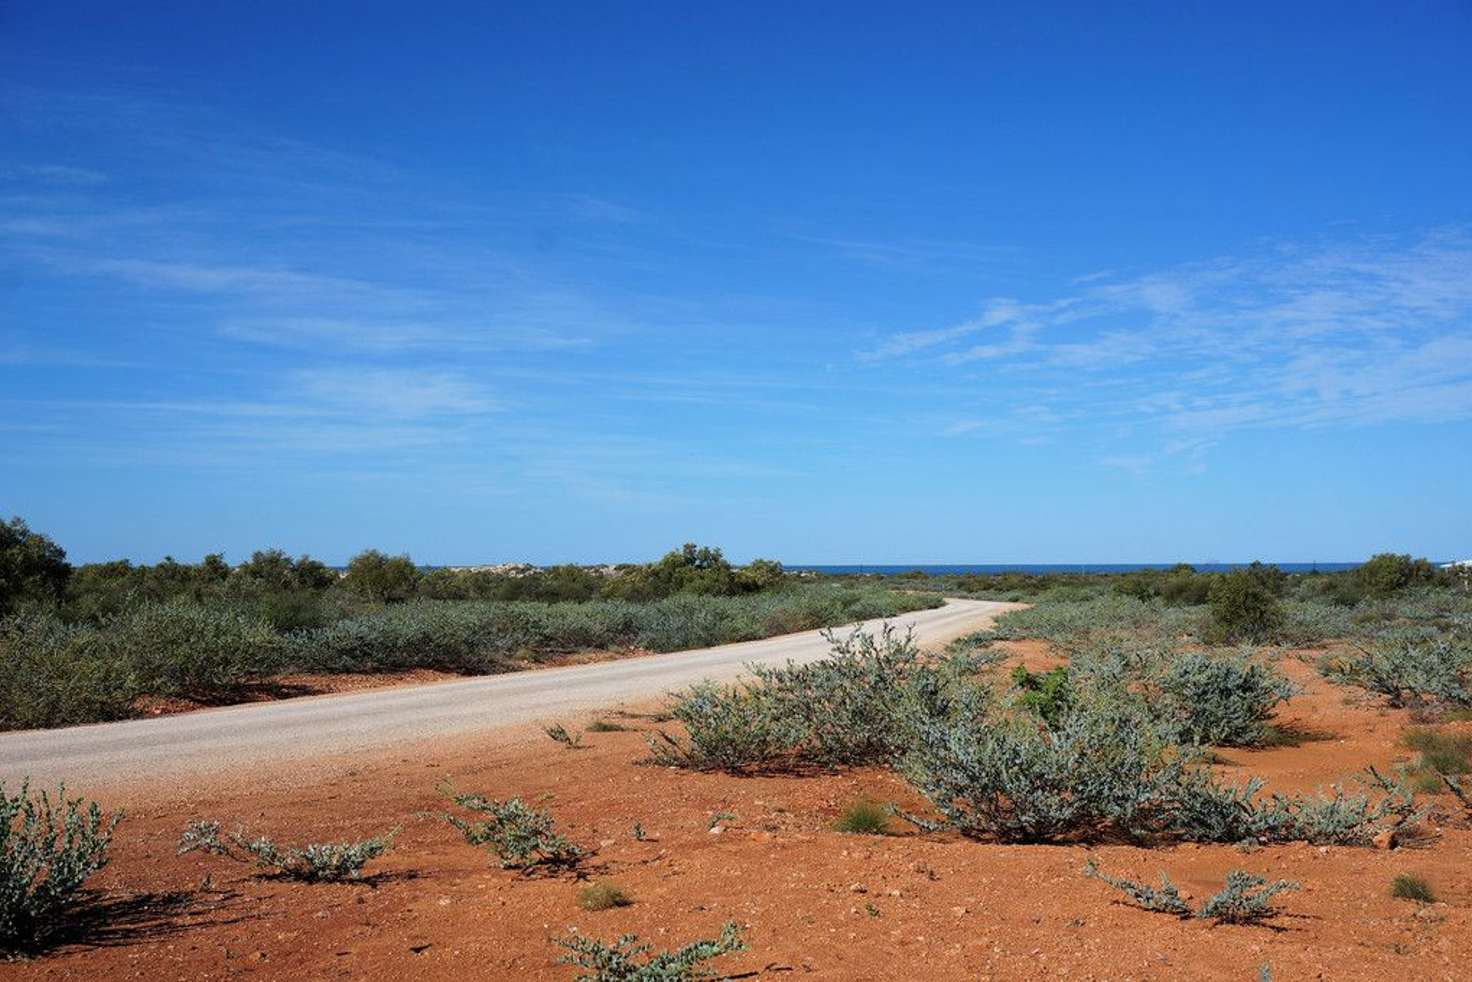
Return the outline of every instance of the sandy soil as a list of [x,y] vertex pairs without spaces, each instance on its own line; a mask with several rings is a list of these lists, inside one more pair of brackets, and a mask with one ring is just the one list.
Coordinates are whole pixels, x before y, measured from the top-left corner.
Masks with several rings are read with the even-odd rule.
[[[529,728],[370,759],[328,761],[323,776],[298,785],[268,774],[242,774],[211,787],[107,790],[103,800],[130,805],[111,866],[96,878],[112,907],[110,925],[33,961],[0,966],[0,979],[42,979],[569,979],[550,940],[575,930],[609,939],[632,930],[663,948],[715,933],[726,919],[742,923],[750,950],[717,963],[726,973],[760,979],[1255,979],[1265,963],[1276,981],[1471,978],[1472,834],[1460,816],[1431,823],[1440,833],[1426,848],[1382,850],[1296,845],[1241,851],[1235,847],[1001,846],[906,832],[886,837],[843,835],[828,828],[844,805],[862,796],[920,806],[899,779],[878,769],[823,776],[735,778],[637,766],[645,741],[638,731],[587,734],[585,751],[566,751]],[[1281,713],[1282,724],[1306,737],[1298,746],[1226,753],[1225,771],[1265,777],[1275,790],[1309,789],[1405,757],[1396,740],[1408,720],[1322,683],[1306,664],[1288,658],[1283,669],[1310,689]],[[460,788],[542,802],[577,842],[598,849],[585,875],[621,885],[636,901],[627,907],[592,914],[577,908],[578,878],[533,879],[499,869],[437,818],[436,784],[448,777]],[[360,837],[401,826],[395,846],[367,884],[308,886],[263,878],[215,857],[174,854],[185,823],[206,816],[292,840]],[[1138,910],[1078,871],[1091,852],[1107,871],[1153,881],[1161,869],[1197,900],[1215,891],[1229,867],[1300,881],[1303,889],[1284,898],[1284,914],[1268,927],[1213,926]],[[1390,879],[1407,870],[1427,876],[1444,902],[1425,907],[1388,896]],[[1037,664],[1046,653],[1024,643],[1015,652]],[[634,728],[657,726],[647,719],[621,719]]]

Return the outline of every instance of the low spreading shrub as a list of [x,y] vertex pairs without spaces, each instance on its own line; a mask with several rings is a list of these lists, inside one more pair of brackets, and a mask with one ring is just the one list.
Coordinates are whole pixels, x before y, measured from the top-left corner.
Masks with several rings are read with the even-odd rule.
[[1082,871],[1084,876],[1098,880],[1123,892],[1138,906],[1147,911],[1165,913],[1181,917],[1189,917],[1193,910],[1164,871],[1160,871],[1160,884],[1158,888],[1124,878],[1119,878],[1104,874],[1091,858]]
[[1200,652],[1182,652],[1169,661],[1155,681],[1159,692],[1158,715],[1173,731],[1177,740],[1190,744],[1234,746],[1253,746],[1262,743],[1268,734],[1267,722],[1276,706],[1298,693],[1299,689],[1272,668],[1244,657],[1211,656]]
[[1472,644],[1460,639],[1407,640],[1402,638],[1387,640],[1356,648],[1350,656],[1325,659],[1320,665],[1320,672],[1332,682],[1357,686],[1385,697],[1391,706],[1420,708],[1438,704],[1461,707],[1472,706]]
[[263,835],[248,839],[243,829],[221,837],[219,822],[193,822],[183,833],[177,851],[181,855],[198,850],[240,862],[250,862],[283,878],[311,883],[355,881],[361,879],[364,866],[387,851],[396,832],[365,840],[350,842],[311,843],[301,847],[281,846]]
[[825,766],[890,763],[910,745],[914,721],[949,711],[943,708],[963,696],[962,689],[976,689],[967,705],[977,705],[981,688],[964,681],[975,660],[959,655],[933,663],[923,662],[911,638],[886,627],[877,636],[858,630],[844,637],[828,636],[833,651],[827,658],[805,665],[790,664],[779,668],[752,666],[753,682],[735,686],[697,685],[680,696],[671,714],[687,728],[684,741],[661,731],[649,737],[651,763],[703,770],[746,771],[799,761]]
[[98,803],[67,797],[63,787],[53,797],[45,791],[32,795],[27,781],[22,783],[18,793],[10,796],[0,782],[0,951],[20,951],[43,946],[64,927],[69,910],[77,904],[80,890],[87,879],[106,865],[112,837],[121,815],[104,816]]
[[[1168,821],[1175,797],[1185,778],[1186,761],[1147,719],[1125,705],[1095,705],[1067,714],[1056,729],[1043,728],[1026,716],[1004,715],[934,720],[918,728],[917,742],[903,762],[904,775],[944,818],[943,825],[970,837],[1009,842],[1087,841],[1108,833],[1137,835],[1160,830]],[[928,820],[905,816],[925,828],[940,827]]]
[[456,805],[481,817],[468,821],[452,814],[443,815],[446,821],[460,831],[468,844],[486,848],[497,856],[503,868],[516,868],[527,874],[540,869],[554,871],[572,869],[586,856],[584,850],[556,831],[554,821],[548,812],[532,808],[517,798],[499,801],[475,794],[457,793],[446,784],[440,791]]
[[578,971],[577,982],[695,982],[715,976],[703,963],[725,955],[746,950],[735,923],[726,923],[717,939],[698,940],[673,951],[654,952],[651,945],[639,942],[637,935],[625,934],[611,944],[575,935],[556,943],[571,953],[558,958],[560,963],[574,966]]
[[904,749],[906,733],[902,717],[916,677],[935,671],[920,662],[920,654],[910,634],[901,634],[886,623],[878,635],[856,630],[845,636],[826,635],[831,648],[829,656],[806,665],[789,664],[781,668],[752,666],[763,702],[783,730],[795,730],[796,745],[807,759],[825,766],[889,763]]
[[1220,923],[1243,924],[1256,924],[1272,917],[1278,912],[1272,898],[1281,893],[1299,889],[1299,885],[1291,881],[1279,880],[1269,883],[1264,877],[1241,870],[1231,870],[1226,876],[1224,888],[1206,901],[1196,913],[1197,918],[1211,919]]
[[1172,835],[1189,841],[1231,843],[1247,842],[1272,843],[1301,841],[1313,844],[1369,845],[1381,834],[1416,821],[1421,815],[1408,788],[1390,783],[1372,773],[1372,783],[1386,792],[1376,800],[1366,793],[1348,795],[1341,786],[1331,786],[1329,793],[1259,796],[1264,784],[1254,777],[1241,786],[1219,783],[1202,771],[1180,789],[1171,822]]
[[647,736],[650,753],[647,762],[662,766],[671,766],[697,770],[719,770],[734,773],[767,767],[794,754],[803,736],[798,720],[780,714],[761,687],[751,685],[721,686],[702,682],[681,695],[672,711],[673,718],[685,726],[686,738],[682,740],[661,730]]
[[1138,906],[1146,910],[1165,913],[1182,918],[1193,917],[1214,920],[1219,923],[1259,924],[1278,913],[1272,898],[1281,893],[1298,889],[1298,884],[1283,880],[1268,883],[1265,878],[1242,870],[1232,870],[1227,873],[1223,889],[1209,898],[1198,908],[1194,910],[1162,870],[1161,885],[1157,888],[1126,879],[1113,877],[1104,873],[1090,860],[1083,872],[1085,876],[1097,879],[1123,892]]

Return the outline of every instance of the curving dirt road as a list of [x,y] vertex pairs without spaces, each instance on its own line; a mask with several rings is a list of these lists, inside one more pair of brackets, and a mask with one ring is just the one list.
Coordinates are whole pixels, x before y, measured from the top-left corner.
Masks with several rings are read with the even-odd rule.
[[[705,678],[732,679],[749,663],[807,662],[822,657],[829,649],[820,632],[813,631],[703,649],[433,684],[236,706],[181,715],[51,730],[0,734],[0,781],[9,784],[28,776],[41,787],[64,781],[76,786],[177,779],[312,758],[365,751],[558,718],[573,712],[655,697]],[[912,626],[919,644],[937,645],[986,625],[996,614],[1023,605],[954,599],[941,608],[915,612],[892,620],[901,628]],[[870,621],[863,626],[876,630],[881,622]]]

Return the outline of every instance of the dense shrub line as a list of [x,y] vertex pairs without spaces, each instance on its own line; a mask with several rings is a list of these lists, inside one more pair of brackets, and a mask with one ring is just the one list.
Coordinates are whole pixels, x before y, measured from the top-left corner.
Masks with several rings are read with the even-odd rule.
[[125,718],[140,696],[215,697],[289,671],[374,672],[425,667],[471,674],[504,671],[549,654],[599,648],[642,648],[661,651],[718,644],[896,614],[940,602],[933,597],[901,594],[875,587],[853,588],[814,586],[734,597],[680,595],[656,602],[599,601],[570,603],[424,601],[388,606],[322,627],[281,634],[263,619],[229,607],[212,607],[189,603],[146,603],[96,624],[70,624],[50,611],[30,610],[0,621],[0,719],[2,729],[42,727]]

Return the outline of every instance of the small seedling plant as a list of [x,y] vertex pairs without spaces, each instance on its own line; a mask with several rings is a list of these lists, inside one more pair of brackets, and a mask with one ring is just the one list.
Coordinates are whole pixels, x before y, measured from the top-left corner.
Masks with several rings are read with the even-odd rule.
[[576,966],[578,982],[692,982],[715,978],[714,973],[704,963],[727,954],[746,950],[735,922],[727,922],[717,938],[697,940],[674,951],[653,952],[652,945],[640,942],[637,935],[627,933],[611,944],[577,935],[555,942],[570,953],[559,957],[559,963]]
[[570,733],[561,723],[543,729],[548,737],[570,750],[584,749],[581,732]]
[[540,870],[559,871],[575,868],[587,852],[555,830],[555,824],[549,812],[528,806],[519,798],[496,800],[474,793],[458,793],[447,785],[441,788],[442,794],[459,807],[475,814],[479,818],[468,820],[447,812],[444,816],[446,821],[461,832],[468,844],[487,849],[497,857],[502,867],[530,873]]
[[29,950],[42,946],[63,926],[67,913],[78,903],[79,892],[86,880],[106,865],[113,832],[122,814],[104,816],[98,803],[67,797],[64,786],[58,789],[54,798],[46,791],[33,795],[27,782],[22,782],[18,793],[11,796],[0,783],[0,952]]
[[311,843],[301,847],[283,846],[264,836],[248,837],[243,828],[223,836],[218,821],[194,822],[184,831],[177,850],[180,855],[197,851],[255,865],[283,878],[309,883],[358,881],[367,863],[383,855],[388,849],[397,830],[366,840],[346,842]]

